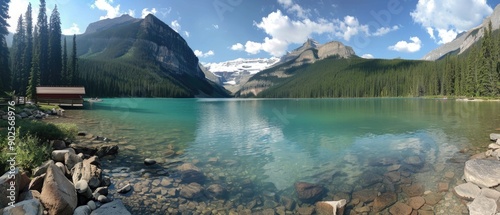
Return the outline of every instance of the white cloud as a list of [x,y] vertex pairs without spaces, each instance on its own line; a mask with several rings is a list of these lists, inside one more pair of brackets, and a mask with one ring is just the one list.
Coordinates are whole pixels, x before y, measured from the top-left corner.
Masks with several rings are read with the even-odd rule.
[[245,45],[245,51],[250,54],[256,54],[260,52],[262,48],[262,44],[260,43],[249,41],[247,41]]
[[190,37],[190,33],[188,31],[184,31],[184,35],[187,37]]
[[80,29],[76,23],[73,23],[71,27],[67,29],[63,29],[62,32],[63,35],[68,35],[81,34]]
[[400,52],[407,52],[411,53],[419,51],[421,48],[421,40],[417,37],[411,37],[410,40],[411,42],[404,41],[400,41],[395,44],[394,46],[390,46],[389,49],[392,50]]
[[133,10],[129,9],[128,15],[132,16],[130,17],[135,17],[135,10]]
[[282,5],[288,12],[295,13],[298,17],[303,18],[307,18],[309,15],[310,17],[310,10],[307,10],[303,8],[299,5],[294,3],[293,0],[278,0],[278,3]]
[[428,32],[431,38],[435,39],[434,35],[434,31],[438,32],[439,39],[438,43],[446,43],[451,41],[454,39],[453,34],[462,32],[470,29],[481,23],[484,17],[492,13],[493,9],[487,4],[486,0],[419,0],[415,10],[410,14],[415,22],[421,24]]
[[434,33],[434,29],[432,27],[428,27],[426,28],[428,35],[429,33],[430,38],[434,40],[436,40]]
[[160,12],[164,18],[172,11],[172,8],[170,7],[166,8],[160,8]]
[[95,1],[91,6],[92,9],[98,8],[96,9],[106,11],[106,15],[105,16],[101,16],[100,19],[115,18],[122,14],[120,12],[120,7],[119,3],[117,6],[112,6],[113,0],[95,0]]
[[334,20],[334,23],[336,23],[335,35],[339,37],[342,37],[344,40],[349,41],[351,37],[357,35],[361,33],[363,33],[367,36],[371,35],[370,34],[368,25],[360,25],[358,19],[352,16],[346,16],[343,21],[338,19]]
[[360,57],[367,59],[372,59],[375,57],[371,54],[364,54]]
[[155,15],[157,12],[156,8],[152,8],[150,11],[149,8],[145,8],[142,10],[142,14],[141,17],[144,18],[149,14]]
[[177,21],[179,20],[173,20],[171,23],[171,28],[177,32],[179,32],[181,30],[181,26],[179,22]]
[[199,50],[195,50],[194,53],[197,57],[202,58],[203,58],[215,55],[214,51],[212,50],[207,51],[209,52],[203,53],[203,52]]
[[213,26],[215,29],[219,29],[219,25],[214,24]]
[[245,50],[245,47],[242,45],[244,44],[238,43],[235,44],[230,47],[230,49],[236,51],[240,51]]
[[377,30],[374,34],[373,32],[373,36],[382,36],[390,32],[395,31],[399,29],[399,26],[396,25],[391,28],[389,27],[382,27],[378,29]]
[[[16,1],[11,1],[9,4],[9,11],[8,11],[10,18],[6,21],[9,25],[8,30],[10,32],[15,33],[17,27],[17,23],[20,16],[21,15],[23,15],[23,19],[28,6],[28,1],[26,0],[14,0]],[[33,14],[32,16],[34,19],[33,23],[36,23],[36,20],[38,12]],[[35,9],[32,3],[32,7],[33,11]]]

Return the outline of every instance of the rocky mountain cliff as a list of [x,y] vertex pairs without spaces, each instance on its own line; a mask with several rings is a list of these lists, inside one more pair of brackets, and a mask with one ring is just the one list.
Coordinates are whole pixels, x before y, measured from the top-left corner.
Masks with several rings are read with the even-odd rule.
[[[175,89],[179,88],[190,93],[194,96],[201,95],[210,97],[212,93],[217,92],[212,96],[228,96],[223,88],[212,83],[206,79],[204,74],[199,65],[199,61],[192,50],[182,36],[175,31],[166,24],[153,15],[150,14],[143,19],[136,19],[126,15],[113,19],[102,20],[95,23],[90,24],[86,31],[83,35],[77,37],[77,49],[79,58],[102,65],[103,64],[125,65],[142,70],[146,69],[150,73],[151,79],[161,82],[167,79],[170,84],[176,85]],[[125,71],[110,71],[117,66],[106,66],[107,72],[118,76]],[[86,72],[85,70],[90,70],[94,67],[86,63],[87,67],[81,68]],[[125,82],[135,80],[119,80]]]
[[279,62],[272,67],[266,70],[266,74],[258,78],[250,78],[235,95],[242,96],[256,95],[274,85],[278,82],[293,76],[293,70],[300,67],[315,63],[315,62],[329,58],[347,59],[349,58],[356,57],[355,53],[352,47],[346,46],[342,43],[337,41],[332,41],[325,44],[321,44],[312,39],[308,39],[303,45],[283,56]]
[[488,27],[488,24],[491,20],[493,30],[496,30],[500,28],[500,5],[497,5],[491,15],[483,20],[482,24],[466,32],[459,34],[456,39],[448,43],[441,46],[425,55],[422,59],[425,60],[430,60],[432,61],[440,59],[448,54],[452,54],[453,53],[457,54],[461,54],[467,50],[475,43],[481,39],[484,35],[484,29]]

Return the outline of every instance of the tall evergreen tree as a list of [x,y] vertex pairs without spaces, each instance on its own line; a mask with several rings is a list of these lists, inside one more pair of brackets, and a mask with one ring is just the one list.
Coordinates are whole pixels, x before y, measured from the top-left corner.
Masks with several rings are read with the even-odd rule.
[[62,52],[61,41],[61,27],[60,16],[56,5],[50,17],[49,36],[49,58],[48,70],[49,68],[48,77],[48,85],[61,85],[62,60],[62,55],[61,50]]
[[73,35],[73,40],[71,57],[70,66],[70,73],[68,76],[71,81],[71,85],[76,85],[80,84],[79,81],[78,61],[77,55],[76,38],[76,34]]
[[13,38],[12,51],[11,66],[12,70],[11,77],[11,83],[12,89],[19,93],[23,87],[21,86],[23,82],[24,84],[23,78],[23,61],[22,57],[25,49],[25,33],[23,21],[23,17],[24,16],[20,15],[16,32]]
[[67,85],[71,83],[68,82],[70,81],[68,77],[68,63],[67,48],[67,44],[66,37],[64,37],[63,48],[62,65],[61,78],[61,82],[63,85]]
[[40,6],[39,10],[37,28],[38,28],[37,53],[33,54],[38,56],[38,60],[39,60],[38,64],[40,73],[40,85],[47,85],[50,83],[48,77],[49,79],[49,53],[48,55],[49,49],[48,47],[49,43],[49,35],[46,11],[46,5],[45,0],[40,0]]
[[26,87],[28,84],[29,77],[31,72],[33,53],[33,31],[32,10],[31,3],[29,3],[28,6],[25,16],[25,22],[26,26],[25,28],[26,34],[25,38],[26,42],[25,49],[23,55],[23,69],[24,83],[21,83],[22,89],[19,93],[21,94],[19,95],[26,95]]
[[0,3],[0,92],[7,90],[9,90],[10,78],[9,56],[9,52],[6,41],[6,37],[9,33],[7,28],[9,25],[6,20],[10,18],[8,14],[9,8],[9,4],[10,0],[2,0]]
[[34,37],[33,39],[34,41],[33,53],[32,66],[31,65],[29,80],[28,85],[26,91],[26,95],[28,99],[34,102],[36,102],[36,87],[39,86],[40,82],[40,73],[38,49],[39,49],[38,42],[39,38],[38,37],[38,26],[35,26],[33,33]]

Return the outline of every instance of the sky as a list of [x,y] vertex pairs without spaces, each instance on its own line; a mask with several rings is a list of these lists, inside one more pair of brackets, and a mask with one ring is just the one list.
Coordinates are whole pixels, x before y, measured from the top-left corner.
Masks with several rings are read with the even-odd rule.
[[[48,17],[56,4],[60,13],[63,35],[82,34],[90,23],[127,14],[137,18],[142,18],[149,14],[153,14],[181,34],[202,62],[219,62],[241,58],[260,58],[279,57],[303,44],[309,37],[323,44],[332,41],[339,41],[353,48],[357,55],[367,58],[389,58],[420,59],[427,53],[443,44],[451,41],[461,32],[466,31],[481,24],[484,18],[491,14],[500,0],[313,0],[153,0],[46,0]],[[28,1],[32,3],[34,19],[38,14],[39,0],[11,0],[9,11],[11,18],[7,21],[11,25],[9,31],[14,32],[20,15],[26,11]]]

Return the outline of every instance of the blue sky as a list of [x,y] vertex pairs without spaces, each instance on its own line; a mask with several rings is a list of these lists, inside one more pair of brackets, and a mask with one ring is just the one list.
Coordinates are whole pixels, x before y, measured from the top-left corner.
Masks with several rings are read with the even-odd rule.
[[[500,0],[335,0],[167,0],[163,1],[153,0],[47,0],[48,15],[57,3],[59,10],[64,34],[83,34],[88,24],[103,19],[112,18],[127,14],[139,18],[152,13],[180,33],[203,62],[220,62],[237,58],[278,57],[299,46],[310,37],[324,44],[334,39],[354,48],[357,55],[365,57],[419,59],[438,46],[455,38],[457,34],[479,25],[483,19],[491,13]],[[20,14],[26,10],[28,2],[32,3],[35,19],[38,13],[39,0],[11,0],[10,6],[11,26],[9,30],[14,31]]]

